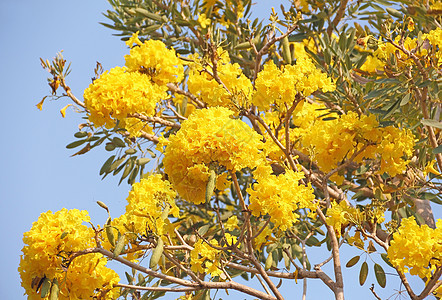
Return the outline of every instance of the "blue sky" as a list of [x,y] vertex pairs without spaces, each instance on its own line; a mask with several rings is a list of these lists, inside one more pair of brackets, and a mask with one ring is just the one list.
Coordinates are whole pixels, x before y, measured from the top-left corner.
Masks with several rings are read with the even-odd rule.
[[[108,177],[102,182],[98,173],[101,166],[109,155],[103,150],[95,150],[83,156],[70,157],[74,152],[64,147],[74,139],[73,135],[81,121],[79,115],[68,109],[66,119],[61,117],[59,110],[70,102],[66,99],[45,102],[41,113],[35,106],[50,90],[46,80],[48,73],[40,67],[39,57],[51,59],[61,49],[67,60],[72,62],[72,71],[67,80],[76,95],[80,97],[94,75],[93,70],[97,60],[107,69],[123,65],[127,48],[112,31],[98,24],[107,20],[100,14],[110,7],[106,0],[92,1],[81,0],[73,1],[38,1],[24,0],[4,1],[0,2],[0,30],[3,42],[0,51],[1,70],[0,75],[1,100],[4,113],[0,120],[3,133],[0,151],[0,159],[2,170],[0,174],[0,228],[1,248],[0,299],[25,299],[17,270],[23,232],[28,231],[41,212],[58,210],[64,207],[89,210],[93,223],[105,223],[106,212],[95,204],[97,200],[107,203],[115,217],[124,211],[129,186],[124,183],[117,187],[118,178]],[[359,287],[356,272],[346,271],[346,290],[348,299],[354,299],[362,293],[370,298],[368,288],[374,280],[374,274],[370,274],[365,287]],[[332,298],[332,294],[320,282],[311,280],[309,284],[309,299],[315,299],[319,297]],[[301,283],[286,282],[283,286],[283,293],[289,295],[288,299],[300,297]],[[390,296],[400,284],[388,285],[388,290],[382,291],[377,285],[376,289],[383,298]],[[326,255],[313,249],[311,253],[312,264],[326,259]],[[351,250],[343,258],[343,264],[359,252]],[[265,0],[253,12],[262,14]],[[387,276],[387,280],[396,280],[394,276]],[[228,298],[220,292],[219,297]],[[237,295],[234,299],[245,299]],[[381,262],[377,255],[376,261]]]

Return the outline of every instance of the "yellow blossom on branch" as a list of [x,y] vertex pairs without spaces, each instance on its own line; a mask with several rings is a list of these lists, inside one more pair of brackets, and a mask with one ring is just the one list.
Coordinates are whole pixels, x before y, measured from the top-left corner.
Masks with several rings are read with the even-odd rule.
[[393,239],[390,246],[387,251],[388,257],[391,263],[402,272],[410,272],[411,275],[417,275],[423,278],[430,278],[433,271],[439,266],[442,259],[442,220],[440,219],[437,221],[435,230],[426,225],[419,226],[413,216],[403,220],[397,232],[393,234]]
[[250,196],[250,203],[249,208],[254,216],[259,216],[268,214],[272,222],[282,230],[285,230],[298,221],[299,217],[297,210],[303,208],[307,208],[311,211],[316,211],[317,205],[314,201],[315,197],[311,186],[304,186],[298,182],[304,177],[302,173],[289,170],[284,174],[277,176],[269,174],[266,176],[259,176],[256,183],[252,187],[247,190]]
[[166,87],[153,84],[149,76],[138,72],[128,72],[127,68],[116,67],[104,73],[89,86],[84,92],[85,104],[89,112],[89,119],[97,127],[105,125],[108,129],[114,127],[117,120],[124,120],[128,114],[138,113],[142,114],[151,115],[155,113],[156,104],[162,99],[167,98]]
[[156,234],[161,236],[165,231],[167,226],[169,213],[175,217],[179,217],[179,210],[175,203],[176,192],[172,189],[171,184],[167,181],[162,179],[160,174],[155,174],[145,178],[141,179],[141,181],[134,184],[130,193],[127,199],[128,203],[124,217],[125,228],[129,229],[130,231],[141,235],[150,230]]
[[126,65],[129,71],[133,72],[135,71],[149,75],[152,81],[157,84],[162,86],[171,82],[179,82],[183,79],[184,73],[183,65],[173,49],[167,49],[163,42],[156,40],[149,40],[140,45],[135,38],[134,42],[138,45],[131,48],[129,55],[125,55]]
[[116,295],[116,291],[112,289],[114,284],[119,283],[119,277],[114,271],[106,267],[107,259],[100,254],[86,254],[69,261],[71,254],[94,246],[94,231],[82,223],[91,220],[85,211],[63,209],[54,213],[50,211],[41,214],[38,220],[34,222],[30,231],[24,233],[23,241],[25,245],[22,250],[19,269],[22,285],[26,291],[29,299],[40,299],[49,297],[41,297],[41,292],[34,283],[46,278],[52,282],[58,282],[60,292],[59,299],[82,299],[91,298],[100,294],[103,299],[113,299]]
[[219,48],[216,54],[217,63],[216,74],[221,83],[214,78],[215,74],[215,70],[212,62],[206,62],[197,55],[190,56],[194,63],[189,64],[190,70],[189,76],[187,84],[190,92],[206,103],[210,106],[223,106],[232,108],[236,105],[245,106],[251,96],[253,89],[251,82],[243,73],[239,65],[231,63],[228,53]]
[[[241,120],[229,118],[234,113],[226,108],[218,107],[214,108],[196,110],[187,120],[183,122],[181,128],[176,135],[170,137],[169,142],[166,148],[163,161],[166,174],[173,186],[184,199],[198,204],[204,202],[207,183],[209,178],[209,168],[217,168],[218,172],[240,170],[246,167],[253,168],[265,159],[264,154],[258,149],[262,149],[262,144],[260,136]],[[218,179],[217,184],[221,184]]]
[[335,90],[335,85],[329,77],[318,69],[316,67],[312,60],[306,56],[300,55],[295,65],[285,65],[281,67],[276,66],[272,60],[264,65],[264,69],[259,73],[255,83],[256,90],[253,97],[253,104],[262,110],[267,110],[273,103],[283,108],[285,103],[291,104],[295,100],[295,96],[299,93],[306,97],[319,89],[326,92]]

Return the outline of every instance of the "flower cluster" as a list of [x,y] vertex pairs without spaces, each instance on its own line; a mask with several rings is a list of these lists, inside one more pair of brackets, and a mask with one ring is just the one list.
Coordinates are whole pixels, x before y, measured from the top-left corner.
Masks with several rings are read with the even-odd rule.
[[265,64],[264,69],[259,73],[255,83],[256,90],[253,97],[253,104],[262,110],[267,110],[273,103],[284,108],[284,103],[290,104],[295,100],[295,96],[299,93],[306,97],[310,95],[314,92],[320,89],[324,92],[333,91],[335,86],[331,79],[324,73],[317,69],[312,60],[306,56],[302,55],[298,57],[295,65],[285,65],[279,68],[271,61]]
[[289,170],[284,174],[277,176],[273,175],[269,172],[264,176],[261,174],[257,176],[257,183],[247,190],[250,196],[249,199],[250,203],[249,208],[253,215],[257,216],[269,214],[272,222],[282,230],[285,230],[298,220],[299,216],[296,210],[307,208],[314,212],[318,205],[314,202],[315,197],[311,186],[304,186],[298,182],[304,177],[303,173]]
[[327,224],[333,227],[338,237],[341,236],[341,232],[343,228],[349,224],[360,224],[364,220],[364,216],[359,210],[348,205],[346,201],[341,201],[340,203],[334,202],[331,208],[327,209]]
[[149,230],[160,236],[165,233],[168,222],[167,217],[171,214],[175,217],[179,217],[179,210],[175,203],[176,193],[172,188],[170,183],[162,179],[160,174],[155,174],[145,178],[141,179],[141,182],[134,183],[127,199],[128,203],[125,214],[114,221],[120,229],[120,233],[128,230],[131,232],[139,234],[146,234]]
[[[202,9],[207,12],[211,12],[211,18],[213,18],[223,25],[229,27],[232,23],[231,19],[232,17],[231,13],[229,18],[226,15],[226,11],[234,12],[232,13],[238,19],[242,18],[244,13],[244,5],[245,5],[244,1],[224,0],[219,1],[215,0],[208,0],[203,2]],[[204,28],[206,27],[201,27]]]
[[[143,43],[139,40],[136,33],[132,37],[127,43],[131,48],[129,56],[125,54],[126,66],[130,72],[138,71],[138,72],[149,75],[149,76],[153,82],[161,86],[171,82],[181,82],[184,75],[183,65],[173,49],[167,49],[163,42],[156,40],[148,40]],[[135,42],[136,46],[132,46]]]
[[404,272],[409,272],[413,275],[417,275],[423,278],[430,278],[432,273],[440,263],[442,259],[442,220],[438,219],[435,230],[425,225],[418,226],[413,216],[402,220],[401,225],[396,233],[393,234],[393,239],[390,246],[387,251],[388,257],[393,266]]
[[[181,197],[197,204],[204,202],[207,183],[209,179],[210,169],[217,169],[217,173],[222,173],[223,170],[231,171],[240,170],[246,167],[253,168],[265,159],[261,151],[263,144],[260,140],[260,136],[241,120],[229,118],[234,113],[227,108],[218,107],[214,108],[196,110],[187,120],[183,122],[181,128],[176,135],[170,137],[164,156],[163,164],[170,181]],[[223,190],[220,186],[225,180],[226,176],[219,176],[217,180],[217,188]]]
[[[301,143],[301,147],[306,154],[311,154],[312,158],[324,172],[329,172],[344,160],[349,158],[358,151],[360,153],[354,157],[354,162],[360,162],[364,159],[380,159],[380,168],[379,173],[387,172],[392,176],[402,173],[406,168],[408,161],[404,159],[404,155],[411,156],[414,143],[414,138],[412,134],[409,130],[402,130],[391,126],[380,128],[378,123],[374,115],[363,115],[359,116],[353,112],[348,113],[332,120],[317,120],[313,122],[311,127],[305,128],[292,138],[298,138]],[[343,178],[334,177],[334,179],[339,181]]]
[[155,112],[156,104],[162,99],[167,98],[167,87],[153,84],[149,76],[138,72],[128,72],[127,68],[116,67],[104,73],[89,86],[84,92],[84,96],[85,104],[89,112],[89,119],[97,127],[105,125],[108,129],[114,127],[117,120],[124,120],[129,114],[138,113],[149,115],[153,115]]
[[59,283],[59,299],[83,299],[95,297],[99,295],[104,299],[114,299],[117,295],[112,286],[119,282],[119,277],[114,271],[106,267],[107,259],[100,254],[89,254],[80,256],[72,260],[69,260],[71,254],[94,246],[94,231],[81,223],[90,221],[86,211],[61,209],[63,210],[54,213],[50,211],[41,214],[38,220],[34,222],[31,230],[25,233],[23,240],[25,244],[22,250],[23,254],[21,257],[19,269],[22,285],[26,291],[29,299],[41,299],[41,290],[38,290],[38,283],[42,280],[48,279],[54,284]]
[[143,43],[139,40],[138,35],[134,34],[127,43],[130,46],[137,44],[130,50],[130,54],[125,56],[126,62],[126,67],[116,67],[104,73],[89,86],[84,92],[84,98],[86,107],[89,113],[89,119],[97,127],[105,125],[108,129],[114,127],[117,120],[122,121],[130,114],[138,113],[148,115],[154,115],[157,103],[168,97],[166,84],[172,82],[179,82],[184,78],[183,66],[173,49],[167,49],[165,45],[160,41],[150,40]]
[[[189,77],[187,82],[189,91],[195,95],[210,106],[217,106],[234,107],[234,105],[244,106],[251,96],[253,89],[251,82],[243,73],[239,65],[230,63],[228,53],[219,48],[217,52],[217,62],[216,71],[212,62],[206,62],[197,55],[192,56],[194,63],[189,64],[190,70]],[[213,77],[218,75],[219,82]]]
[[218,276],[223,272],[220,268],[219,258],[220,251],[211,246],[219,247],[218,241],[212,239],[210,242],[210,245],[200,239],[195,243],[194,248],[190,253],[191,263],[191,271],[199,273],[209,273],[213,277]]
[[[440,51],[442,36],[442,28],[437,28],[432,30],[427,34],[423,34],[420,38],[413,39],[407,36],[403,41],[403,45],[406,51],[409,51],[421,59],[437,61],[439,66],[442,62],[442,52]],[[389,62],[392,55],[398,58],[398,66],[409,66],[415,64],[412,58],[401,50],[400,50],[389,42],[384,42],[379,38],[378,44],[378,48],[374,51],[372,56],[368,56],[367,60],[361,68],[361,70],[371,73],[378,71],[383,71],[384,66]],[[401,37],[397,36],[394,42],[398,45]],[[426,42],[419,42],[419,39]],[[428,54],[432,53],[432,55]]]

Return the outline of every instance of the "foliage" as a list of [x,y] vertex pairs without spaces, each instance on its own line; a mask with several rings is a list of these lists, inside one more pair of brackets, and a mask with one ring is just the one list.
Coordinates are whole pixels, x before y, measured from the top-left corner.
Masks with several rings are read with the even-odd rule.
[[[442,138],[440,117],[442,92],[442,3],[438,1],[382,0],[366,1],[294,1],[277,12],[272,8],[268,23],[251,17],[253,5],[251,0],[161,1],[108,0],[113,8],[104,14],[112,23],[103,25],[117,31],[130,49],[124,66],[105,71],[97,63],[95,80],[83,93],[84,102],[73,95],[65,79],[70,71],[61,53],[52,61],[41,60],[42,66],[50,72],[49,85],[54,99],[67,97],[74,102],[61,109],[63,117],[70,105],[86,119],[67,148],[84,147],[74,155],[84,154],[102,145],[112,154],[100,168],[100,175],[118,175],[132,185],[125,214],[113,219],[106,204],[98,202],[110,215],[104,226],[81,224],[89,221],[86,213],[75,210],[43,213],[24,238],[24,246],[19,269],[23,286],[30,298],[156,299],[166,292],[183,292],[181,299],[209,299],[211,289],[233,289],[260,299],[284,299],[273,279],[304,280],[304,300],[308,280],[321,280],[333,293],[336,299],[345,299],[340,253],[353,246],[370,258],[379,253],[383,261],[376,259],[371,272],[367,260],[360,263],[359,282],[364,285],[370,272],[374,273],[378,285],[384,289],[388,283],[384,267],[393,267],[411,299],[422,299],[431,294],[442,297],[441,219],[435,222],[430,203],[441,205]],[[104,265],[110,258],[132,269],[132,275],[126,273],[128,283],[122,283],[116,273]],[[322,247],[330,252],[330,258],[311,266],[306,247]],[[407,281],[406,272],[423,279],[426,287],[419,292]],[[233,279],[239,275],[248,281],[257,278],[264,288],[264,292]],[[360,254],[347,262],[346,267],[358,265]],[[322,266],[333,263],[333,274],[326,274]],[[149,267],[139,262],[146,256],[150,256]],[[371,293],[380,300],[372,284]],[[47,96],[37,105],[40,110]]]

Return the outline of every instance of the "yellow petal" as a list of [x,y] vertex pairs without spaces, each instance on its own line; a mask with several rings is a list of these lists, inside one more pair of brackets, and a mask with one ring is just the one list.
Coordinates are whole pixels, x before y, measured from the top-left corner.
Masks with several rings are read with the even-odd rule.
[[63,118],[65,117],[66,113],[66,109],[70,106],[72,106],[72,104],[69,104],[67,105],[63,108],[60,110],[60,112]]
[[44,102],[47,97],[46,95],[36,106],[40,111],[42,110],[42,106]]

